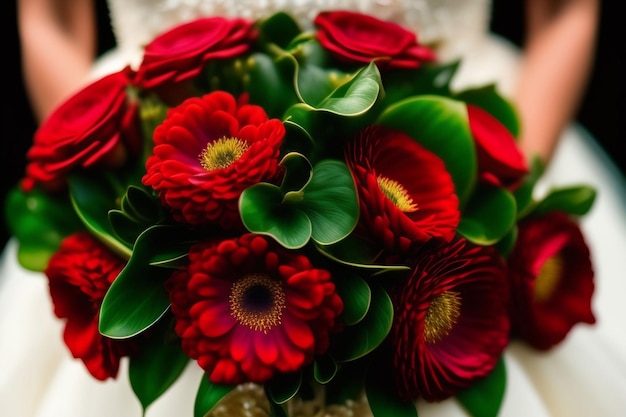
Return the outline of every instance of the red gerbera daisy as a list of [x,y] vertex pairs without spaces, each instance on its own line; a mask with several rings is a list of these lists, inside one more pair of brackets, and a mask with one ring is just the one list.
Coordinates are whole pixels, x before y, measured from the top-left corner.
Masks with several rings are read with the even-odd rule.
[[154,130],[154,154],[148,158],[143,183],[157,191],[164,205],[169,208],[174,218],[178,221],[195,225],[202,225],[218,222],[225,230],[241,226],[237,202],[242,191],[254,184],[262,181],[273,182],[280,176],[279,161],[279,148],[285,133],[284,125],[277,119],[269,119],[262,107],[249,104],[238,104],[234,97],[228,93],[220,91],[189,99],[169,111],[166,120]]
[[87,233],[83,232],[72,235],[64,239],[59,249],[51,258],[45,272],[49,280],[49,287],[56,317],[67,319],[64,331],[64,340],[74,357],[81,359],[90,373],[99,380],[116,377],[118,373],[120,358],[131,353],[133,348],[133,343],[126,340],[117,340],[108,338],[100,334],[98,328],[100,306],[107,291],[126,263]]
[[476,380],[485,376],[494,368],[508,342],[509,329],[508,308],[508,285],[503,260],[493,247],[476,246],[460,238],[453,243],[440,246],[434,245],[420,254],[410,275],[391,289],[390,293],[395,309],[395,315],[391,333],[395,379],[399,395],[406,400],[421,397],[429,401],[443,400],[472,385]]
[[188,268],[174,273],[167,285],[176,322],[175,329],[182,339],[182,349],[205,369],[214,383],[236,384],[248,381],[262,383],[268,380],[277,372],[293,372],[311,362],[315,354],[323,353],[329,346],[329,334],[336,326],[336,320],[343,308],[343,302],[336,293],[329,271],[313,268],[306,256],[289,253],[260,235],[246,234],[240,237],[215,243],[207,242],[198,244],[190,249]]
[[579,226],[566,213],[553,212],[539,217],[532,217],[520,222],[517,243],[508,261],[512,283],[511,319],[514,333],[538,349],[548,349],[563,340],[575,324],[582,322],[592,324],[596,322],[591,309],[591,300],[594,289],[594,275],[588,247],[585,242]]
[[432,237],[439,237],[449,242],[454,236],[460,218],[458,198],[450,175],[441,159],[404,133],[377,126],[371,126],[362,132],[358,138],[348,144],[345,152],[347,162],[355,178],[360,199],[361,224],[366,232],[373,234],[374,239],[383,242],[385,248],[406,250],[412,243],[424,243]]

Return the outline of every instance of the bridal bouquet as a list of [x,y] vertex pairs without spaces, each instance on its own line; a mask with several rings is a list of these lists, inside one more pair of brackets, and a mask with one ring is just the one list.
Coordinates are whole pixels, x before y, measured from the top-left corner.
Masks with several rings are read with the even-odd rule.
[[534,187],[542,171],[541,163],[527,163],[516,144],[519,127],[515,110],[492,84],[455,92],[449,85],[459,63],[439,64],[433,51],[402,26],[357,13],[338,11],[318,14],[311,31],[303,31],[289,14],[279,13],[260,21],[206,17],[173,28],[150,41],[138,68],[129,67],[93,82],[61,105],[37,130],[23,180],[6,201],[9,224],[20,242],[19,261],[27,268],[46,273],[56,316],[65,321],[64,342],[97,380],[116,378],[122,357],[128,359],[130,385],[145,410],[176,381],[191,361],[205,372],[196,395],[195,416],[214,413],[244,386],[255,386],[263,399],[254,405],[270,416],[300,415],[358,405],[375,416],[417,416],[416,401],[440,401],[454,396],[475,416],[496,416],[505,390],[506,371],[502,352],[514,338],[544,350],[562,341],[577,322],[592,323],[593,272],[589,252],[577,222],[592,206],[595,191],[583,185],[554,189],[538,197]]

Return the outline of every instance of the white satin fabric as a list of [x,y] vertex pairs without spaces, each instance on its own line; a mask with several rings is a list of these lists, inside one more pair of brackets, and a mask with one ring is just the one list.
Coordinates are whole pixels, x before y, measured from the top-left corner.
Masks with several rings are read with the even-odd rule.
[[[592,416],[613,417],[626,416],[626,245],[626,182],[592,138],[580,127],[574,126],[565,132],[549,170],[543,179],[539,192],[544,192],[552,186],[582,183],[593,185],[598,191],[598,198],[590,214],[583,219],[582,226],[591,250],[596,274],[596,288],[592,305],[598,322],[593,326],[577,325],[564,342],[549,352],[540,353],[518,342],[513,343],[506,349],[507,386],[501,417],[588,417]],[[72,358],[62,341],[62,323],[54,317],[45,277],[25,271],[16,264],[16,242],[11,240],[5,249],[0,265],[0,417],[141,417],[141,408],[131,391],[126,372],[127,362],[123,362],[119,377],[116,381],[98,382],[89,375],[80,361]],[[518,52],[505,42],[493,36],[486,36],[467,55],[455,84],[458,88],[498,80],[501,90],[509,93],[514,84]],[[191,362],[183,376],[168,392],[149,408],[145,417],[189,417],[193,415],[193,402],[202,372]],[[440,403],[418,403],[419,417],[461,417],[467,415],[454,398]],[[136,57],[127,50],[116,49],[99,61],[94,74],[101,74],[120,68]]]

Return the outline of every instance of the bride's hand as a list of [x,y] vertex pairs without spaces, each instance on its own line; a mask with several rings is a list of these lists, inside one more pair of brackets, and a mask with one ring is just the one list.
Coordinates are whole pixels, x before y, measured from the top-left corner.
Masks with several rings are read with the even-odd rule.
[[525,154],[529,157],[537,155],[545,162],[550,161],[561,132],[575,117],[587,84],[593,63],[598,24],[600,0],[526,0],[526,35],[524,43],[524,58],[517,91],[514,98],[519,109],[522,125],[520,144]]
[[97,43],[97,29],[95,17],[95,6],[93,0],[18,0],[17,12],[24,81],[33,111],[38,121],[43,120],[59,104],[84,83],[95,58]]

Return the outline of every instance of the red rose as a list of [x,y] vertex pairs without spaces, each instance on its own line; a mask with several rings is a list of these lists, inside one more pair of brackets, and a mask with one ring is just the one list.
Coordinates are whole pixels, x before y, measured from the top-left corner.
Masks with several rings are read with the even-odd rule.
[[243,190],[259,182],[277,182],[282,172],[279,162],[280,148],[285,132],[284,124],[279,119],[270,119],[260,106],[237,102],[233,96],[223,91],[217,91],[203,96],[188,99],[178,106],[170,109],[164,122],[155,129],[153,154],[148,158],[143,183],[153,188],[178,222],[196,225],[218,224],[225,229],[230,229],[243,227],[239,214],[238,201]]
[[99,166],[106,168],[114,168],[126,162],[128,152],[136,152],[140,140],[136,102],[129,100],[126,90],[130,82],[129,78],[130,70],[126,69],[119,72],[108,75],[84,88],[58,107],[44,122],[35,133],[33,145],[27,153],[26,177],[22,183],[23,189],[28,190],[39,184],[51,189],[58,188],[64,184],[65,174],[77,167],[88,168]]
[[491,184],[509,189],[514,189],[520,185],[528,170],[524,156],[519,149],[514,137],[506,127],[488,112],[476,106],[467,104],[467,108],[470,126],[475,142],[477,152],[479,175],[481,180]]
[[64,239],[59,249],[51,258],[45,273],[49,280],[49,287],[56,317],[67,319],[64,331],[64,340],[74,357],[81,359],[90,373],[99,380],[116,377],[118,373],[120,358],[130,353],[132,342],[125,340],[115,340],[102,336],[98,331],[99,311],[105,294],[124,266],[125,262],[111,252],[87,233],[78,233]]
[[153,88],[168,84],[178,83],[196,76],[201,72],[206,62],[210,60],[231,58],[242,54],[248,50],[256,35],[252,21],[240,18],[228,19],[221,17],[208,17],[199,19],[175,27],[161,34],[146,46],[143,59],[138,69],[135,81],[137,85],[143,88]]
[[508,261],[512,285],[511,317],[514,334],[538,349],[548,349],[562,341],[576,323],[596,323],[591,307],[591,301],[594,289],[594,276],[589,250],[579,226],[566,213],[553,212],[542,216],[528,218],[520,223],[517,241]]
[[427,47],[418,44],[417,35],[395,23],[380,20],[368,15],[346,11],[321,12],[314,21],[318,29],[317,37],[322,46],[340,59],[349,62],[368,63],[375,59],[378,65],[393,68],[418,68],[423,62],[435,60],[435,53]]

